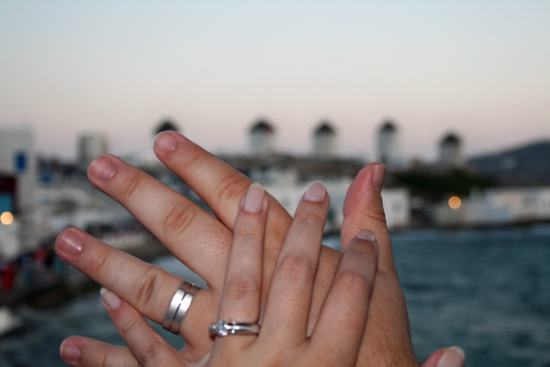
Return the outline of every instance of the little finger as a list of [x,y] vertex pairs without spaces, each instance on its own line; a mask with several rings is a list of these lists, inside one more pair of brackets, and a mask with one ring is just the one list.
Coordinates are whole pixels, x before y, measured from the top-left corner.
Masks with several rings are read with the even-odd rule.
[[162,338],[145,320],[140,313],[115,294],[103,288],[101,292],[104,306],[112,321],[130,350],[141,366],[145,367],[154,366],[184,366],[188,365],[182,358],[179,353]]
[[138,367],[139,363],[129,350],[125,347],[113,345],[93,339],[84,337],[73,336],[68,338],[63,341],[60,347],[60,355],[64,362],[73,367]]

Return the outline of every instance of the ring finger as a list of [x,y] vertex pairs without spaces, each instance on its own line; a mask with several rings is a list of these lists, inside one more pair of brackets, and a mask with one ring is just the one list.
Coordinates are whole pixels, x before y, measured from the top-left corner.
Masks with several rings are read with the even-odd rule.
[[[259,318],[262,277],[262,254],[268,204],[263,188],[258,184],[252,184],[243,198],[241,202],[240,210],[235,221],[234,234],[227,267],[226,278],[220,304],[219,319],[229,322],[248,323],[257,323]],[[237,338],[228,338],[234,342],[239,342],[250,343],[253,339],[241,337]],[[218,338],[220,342],[227,343],[226,338]]]

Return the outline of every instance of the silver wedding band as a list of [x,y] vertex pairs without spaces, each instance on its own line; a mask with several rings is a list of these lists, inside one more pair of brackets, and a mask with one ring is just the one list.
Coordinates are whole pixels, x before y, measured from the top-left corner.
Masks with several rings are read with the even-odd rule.
[[163,328],[170,331],[175,334],[179,334],[179,329],[182,321],[191,304],[193,298],[200,288],[189,281],[183,281],[181,285],[174,295],[172,299],[162,325]]
[[211,324],[209,328],[209,331],[211,335],[224,337],[230,335],[234,335],[238,334],[243,335],[258,335],[260,330],[260,325],[256,323],[244,323],[228,322],[224,320],[220,320],[216,322]]

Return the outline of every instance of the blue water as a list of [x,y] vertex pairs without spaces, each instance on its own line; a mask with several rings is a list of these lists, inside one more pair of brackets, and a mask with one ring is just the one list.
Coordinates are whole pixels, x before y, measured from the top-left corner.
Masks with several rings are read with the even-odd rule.
[[[529,367],[544,367],[550,363],[550,226],[541,226],[522,229],[479,231],[452,231],[430,230],[400,232],[392,234],[395,259],[408,306],[413,342],[419,357],[425,358],[434,350],[444,346],[459,345],[467,352],[467,366],[500,367],[514,366]],[[0,339],[0,366],[12,367],[33,366],[63,366],[58,354],[59,343],[66,337],[72,335],[84,335],[119,344],[123,343],[102,307],[99,294],[84,295],[57,309],[46,310],[18,309],[18,314],[27,325],[27,331]],[[188,271],[171,258],[159,259],[156,264],[189,279]],[[183,341],[156,326],[158,330],[175,346],[183,346]],[[327,239],[328,244],[338,246],[337,239]]]
[[402,233],[392,236],[396,263],[408,306],[414,345],[421,356],[426,356],[436,348],[451,345],[458,345],[464,348],[468,356],[467,366],[528,366],[541,367],[550,364],[550,232],[547,227],[536,227],[529,229],[521,229],[494,231],[458,231],[454,232],[426,231]]

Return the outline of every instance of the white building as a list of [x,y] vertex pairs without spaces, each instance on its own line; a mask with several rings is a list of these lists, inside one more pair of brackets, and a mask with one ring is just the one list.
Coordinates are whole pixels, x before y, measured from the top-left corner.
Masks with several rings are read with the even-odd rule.
[[399,138],[397,128],[394,122],[387,120],[381,126],[378,133],[378,146],[377,144],[378,152],[378,160],[389,168],[395,168],[395,167],[403,164],[400,154]]
[[10,126],[6,127],[0,127],[0,174],[16,177],[16,208],[20,215],[32,214],[35,203],[34,195],[36,182],[36,163],[34,149],[33,132],[31,127],[27,126]]
[[[331,200],[327,222],[325,228],[326,231],[339,230],[343,219],[343,209],[344,199],[352,180],[348,178],[341,178],[339,179],[323,181]],[[265,190],[281,203],[286,210],[293,216],[303,195],[311,183],[302,183],[282,184],[282,182],[277,182],[263,186]]]
[[0,223],[0,257],[6,260],[11,260],[15,258],[19,253],[21,249],[21,242],[19,237],[20,225],[19,221],[15,219],[8,225]]
[[252,155],[265,155],[272,154],[276,152],[275,145],[275,129],[271,124],[264,120],[260,120],[254,124],[250,130],[250,151]]
[[405,188],[384,188],[382,191],[383,205],[386,218],[386,222],[389,229],[400,228],[405,228],[409,226],[411,221],[410,192]]
[[[388,228],[392,229],[407,227],[410,223],[410,195],[407,189],[401,188],[384,188],[382,192],[383,202]],[[330,206],[325,231],[340,230],[343,218],[343,207],[346,194],[351,183],[352,179],[348,177],[337,178],[323,181],[326,187],[330,200]],[[282,175],[284,180],[270,183],[264,185],[265,190],[269,192],[274,198],[278,200],[289,213],[293,215],[303,195],[307,189],[310,183],[302,183],[290,182],[289,179],[293,175]]]
[[108,143],[108,139],[106,135],[101,133],[83,133],[79,138],[78,147],[78,151],[79,162],[82,167],[86,167],[97,157],[101,155],[109,153]]
[[439,158],[440,162],[443,166],[452,167],[457,167],[463,165],[462,147],[461,140],[458,135],[453,133],[449,133],[441,139],[439,147]]
[[328,121],[324,121],[315,130],[313,136],[313,145],[314,155],[319,158],[328,158],[336,156],[336,135],[335,130]]

